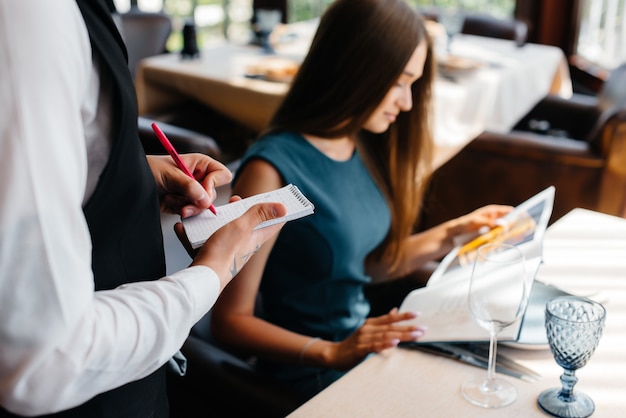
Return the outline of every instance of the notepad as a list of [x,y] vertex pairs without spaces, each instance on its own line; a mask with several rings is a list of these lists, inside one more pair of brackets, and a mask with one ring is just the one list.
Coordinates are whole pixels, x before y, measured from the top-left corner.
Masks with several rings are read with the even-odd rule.
[[193,248],[198,248],[216,231],[223,226],[244,214],[249,208],[256,204],[266,202],[279,202],[286,206],[287,213],[282,217],[260,223],[255,229],[293,220],[312,214],[314,210],[314,206],[295,185],[290,184],[281,188],[268,192],[248,197],[244,199],[216,207],[217,215],[207,210],[197,215],[182,220],[186,234]]

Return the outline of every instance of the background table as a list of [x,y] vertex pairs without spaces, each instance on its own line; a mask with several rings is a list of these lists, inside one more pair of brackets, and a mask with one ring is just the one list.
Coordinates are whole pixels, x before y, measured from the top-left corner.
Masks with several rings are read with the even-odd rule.
[[[455,40],[452,51],[455,55],[465,56],[479,61],[482,65],[471,73],[451,79],[438,77],[434,89],[434,104],[436,153],[435,168],[446,161],[484,130],[506,132],[543,97],[550,93],[566,96],[571,94],[571,81],[565,56],[559,48],[544,45],[528,44],[519,49],[513,41],[464,35]],[[266,125],[288,88],[288,84],[245,78],[246,68],[268,58],[258,47],[227,43],[203,50],[198,60],[182,60],[178,54],[169,54],[148,58],[140,63],[136,79],[136,84],[140,115],[163,111],[185,100],[191,99],[203,104],[256,132],[261,131]],[[310,23],[305,36],[277,46],[278,56],[300,61],[309,47]]]
[[[518,388],[518,399],[511,405],[503,409],[488,410],[472,405],[462,397],[460,385],[471,376],[484,376],[487,371],[451,360],[412,350],[395,348],[369,358],[291,414],[289,418],[342,417],[503,417],[547,417],[536,404],[536,398],[544,389],[560,385],[559,376],[563,371],[555,362],[549,350],[524,350],[501,346],[499,351],[542,374],[543,378],[535,384],[506,376],[499,376],[512,382]],[[587,365],[576,373],[580,380],[575,388],[591,396],[596,405],[595,417],[623,417],[626,406],[626,299],[626,220],[577,208],[553,224],[546,233],[544,244],[544,263],[537,276],[537,280],[557,286],[572,293],[590,297],[603,303],[607,311],[604,334],[595,353]]]

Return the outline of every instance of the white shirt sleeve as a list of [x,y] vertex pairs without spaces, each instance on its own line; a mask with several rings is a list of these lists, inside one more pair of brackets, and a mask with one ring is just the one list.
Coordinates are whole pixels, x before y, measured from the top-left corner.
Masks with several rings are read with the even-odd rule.
[[131,284],[109,291],[95,292],[91,267],[91,241],[82,208],[87,186],[88,164],[84,127],[84,110],[98,98],[90,95],[93,72],[89,39],[84,23],[74,0],[39,1],[35,0],[3,0],[0,4],[0,358],[0,402],[7,410],[26,415],[52,413],[81,404],[98,394],[146,376],[162,365],[179,349],[193,324],[211,308],[219,293],[219,280],[211,269],[204,267],[189,268],[156,281]]

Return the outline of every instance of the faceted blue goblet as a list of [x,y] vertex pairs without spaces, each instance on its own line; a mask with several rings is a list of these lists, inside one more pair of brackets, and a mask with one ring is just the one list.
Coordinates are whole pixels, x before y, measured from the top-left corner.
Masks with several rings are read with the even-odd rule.
[[595,411],[594,401],[587,395],[581,392],[574,392],[574,386],[578,380],[574,372],[585,365],[595,351],[602,334],[606,312],[604,307],[600,304],[585,298],[570,296],[563,296],[551,300],[546,304],[545,319],[547,337],[551,351],[558,365],[562,367],[564,371],[560,378],[562,384],[562,388],[553,388],[543,391],[538,398],[538,404],[543,410],[556,417],[588,417]]

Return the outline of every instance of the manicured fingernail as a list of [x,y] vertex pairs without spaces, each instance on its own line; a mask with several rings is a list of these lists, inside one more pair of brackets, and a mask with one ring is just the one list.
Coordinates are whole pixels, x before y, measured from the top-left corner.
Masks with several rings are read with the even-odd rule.
[[416,331],[412,331],[411,334],[410,334],[412,338],[416,338],[420,337],[424,335],[424,331],[420,330],[414,330]]
[[390,345],[393,346],[397,346],[400,342],[400,340],[398,339],[393,339],[390,341]]

